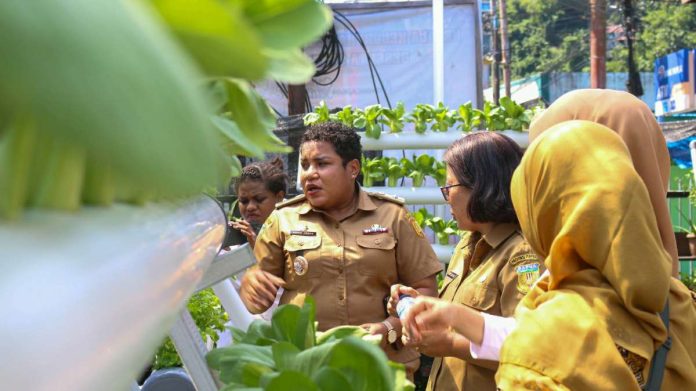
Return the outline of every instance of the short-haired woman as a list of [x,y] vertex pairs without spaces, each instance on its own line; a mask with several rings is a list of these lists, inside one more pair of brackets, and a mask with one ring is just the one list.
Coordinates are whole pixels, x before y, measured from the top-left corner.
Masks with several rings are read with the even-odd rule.
[[425,236],[399,199],[381,194],[368,193],[361,189],[356,180],[360,171],[361,144],[359,136],[354,130],[335,121],[311,126],[305,132],[300,149],[302,195],[281,203],[268,219],[256,242],[254,253],[258,261],[258,267],[250,269],[242,282],[241,298],[252,313],[262,312],[270,306],[279,288],[284,287],[280,303],[302,305],[309,294],[315,299],[318,329],[322,331],[340,325],[361,325],[371,333],[384,336],[382,347],[392,360],[403,363],[410,374],[418,367],[418,352],[395,345],[401,325],[397,317],[386,317],[383,301],[389,294],[390,286],[397,283],[407,284],[427,295],[435,295],[437,288],[435,276],[442,268]]
[[[457,246],[451,259],[439,297],[449,302],[463,304],[479,311],[501,316],[511,316],[519,301],[543,271],[543,265],[522,236],[512,204],[510,192],[510,181],[523,153],[516,143],[507,137],[493,132],[477,132],[465,136],[451,145],[444,157],[447,170],[447,184],[442,187],[443,196],[451,208],[452,214],[461,230],[467,231]],[[423,353],[435,357],[428,383],[428,390],[496,390],[494,376],[498,362],[474,359],[469,352],[469,341],[461,335],[451,331],[432,333],[423,331],[414,346]],[[392,314],[401,294],[418,296],[418,292],[406,286],[393,286],[389,309]]]

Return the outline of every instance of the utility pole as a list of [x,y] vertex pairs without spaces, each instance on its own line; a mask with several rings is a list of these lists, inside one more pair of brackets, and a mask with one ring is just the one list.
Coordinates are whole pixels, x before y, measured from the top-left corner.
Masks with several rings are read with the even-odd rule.
[[632,0],[624,0],[624,26],[628,52],[628,56],[627,60],[628,64],[628,76],[626,84],[628,92],[638,97],[642,96],[644,92],[639,72],[635,63],[633,41],[635,37],[636,25],[636,21],[633,7]]
[[590,50],[590,70],[591,88],[606,88],[606,65],[605,61],[606,51],[606,0],[590,0],[591,15]]
[[503,69],[503,77],[505,89],[505,96],[511,97],[510,50],[508,35],[506,5],[506,0],[499,0],[499,10],[501,42],[501,62]]
[[491,80],[493,96],[493,103],[498,106],[499,102],[500,82],[498,75],[499,52],[498,45],[498,25],[496,15],[496,0],[491,0],[491,17],[492,35],[491,46],[493,54],[493,59],[491,69]]

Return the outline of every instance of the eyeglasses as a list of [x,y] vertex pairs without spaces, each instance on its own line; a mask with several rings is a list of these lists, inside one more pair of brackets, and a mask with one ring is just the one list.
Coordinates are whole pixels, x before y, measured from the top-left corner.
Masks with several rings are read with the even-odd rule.
[[449,189],[453,187],[462,186],[466,186],[463,184],[450,184],[452,185],[448,185],[440,187],[440,189],[442,193],[442,195],[445,200],[445,201],[449,201]]

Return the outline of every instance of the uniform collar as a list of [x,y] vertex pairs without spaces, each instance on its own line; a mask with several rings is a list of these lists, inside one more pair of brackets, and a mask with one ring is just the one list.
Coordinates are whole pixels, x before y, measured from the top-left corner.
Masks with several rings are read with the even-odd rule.
[[[357,193],[358,201],[357,209],[360,210],[370,211],[378,209],[374,203],[369,195],[356,183],[356,189]],[[306,214],[313,210],[308,200],[305,200],[302,205],[299,206],[298,211],[299,214],[302,215]],[[316,210],[314,210],[320,212],[322,211]]]
[[490,232],[483,236],[483,238],[492,248],[496,248],[508,238],[515,233],[518,228],[517,224],[509,223],[501,223],[494,225]]

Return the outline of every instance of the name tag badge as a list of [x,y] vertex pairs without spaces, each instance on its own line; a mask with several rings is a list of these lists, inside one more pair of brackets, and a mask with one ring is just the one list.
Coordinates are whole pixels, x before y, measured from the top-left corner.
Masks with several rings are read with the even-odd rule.
[[454,279],[458,277],[458,273],[457,273],[453,271],[452,271],[448,273],[447,273],[446,277],[450,279]]
[[316,232],[307,230],[291,230],[290,233],[290,235],[302,236],[316,236],[317,234]]
[[383,233],[387,233],[389,231],[388,227],[383,227],[378,224],[375,224],[370,227],[362,230],[363,234],[366,235]]

